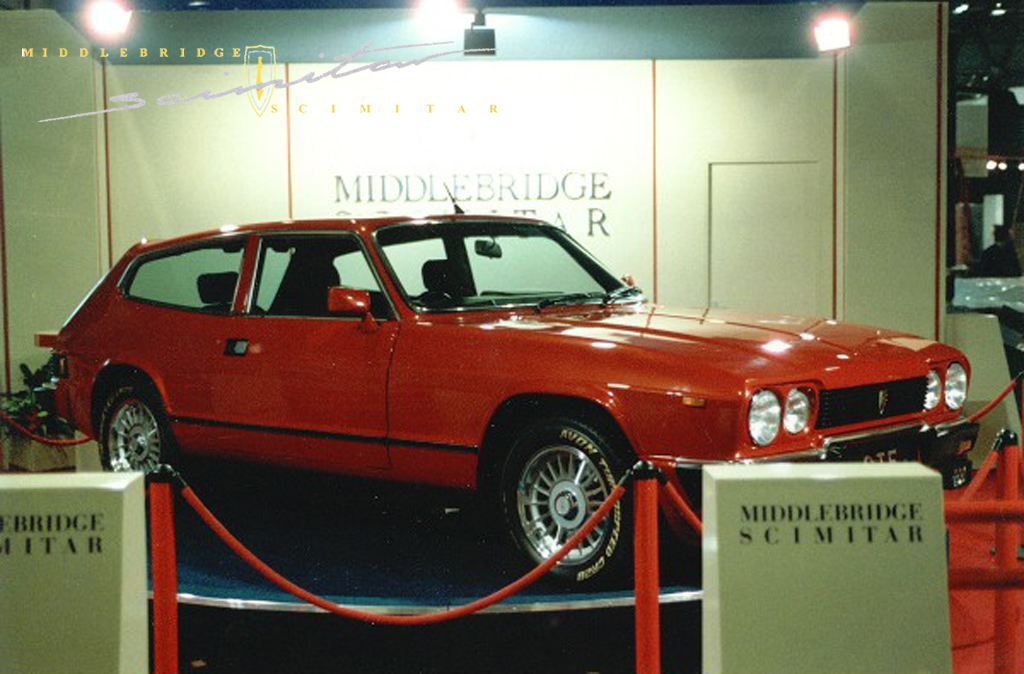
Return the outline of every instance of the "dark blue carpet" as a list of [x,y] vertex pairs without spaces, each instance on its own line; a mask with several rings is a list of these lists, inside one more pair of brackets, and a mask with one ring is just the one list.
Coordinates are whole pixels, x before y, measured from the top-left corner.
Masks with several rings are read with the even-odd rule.
[[[219,461],[190,459],[179,467],[196,494],[237,538],[271,567],[300,586],[340,603],[363,605],[418,606],[455,606],[487,594],[518,578],[527,569],[513,553],[502,532],[470,494]],[[184,501],[176,501],[176,516],[179,592],[210,598],[296,603],[300,601],[273,586],[241,561],[207,529]],[[699,555],[664,537],[662,566],[663,592],[699,588]],[[629,578],[597,591],[573,592],[546,578],[505,603],[565,602],[569,600],[631,597]]]

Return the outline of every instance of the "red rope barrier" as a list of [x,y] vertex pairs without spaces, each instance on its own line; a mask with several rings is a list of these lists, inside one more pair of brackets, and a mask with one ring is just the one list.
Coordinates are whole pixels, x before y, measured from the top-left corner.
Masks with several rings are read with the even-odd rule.
[[990,451],[984,460],[981,467],[979,468],[974,477],[961,496],[960,501],[963,502],[971,500],[975,494],[985,482],[989,474],[995,466],[998,455],[998,452]]
[[667,482],[663,485],[670,501],[693,528],[698,535],[702,535],[703,529],[701,520],[694,512],[675,486]]
[[616,486],[607,499],[569,540],[551,557],[516,581],[492,594],[456,608],[424,615],[388,615],[360,611],[333,603],[300,587],[275,571],[248,549],[225,528],[206,507],[188,486],[183,486],[181,494],[184,499],[219,538],[251,567],[281,589],[304,601],[328,612],[364,622],[391,625],[421,625],[438,623],[466,616],[495,604],[524,589],[544,575],[584,539],[611,510],[626,492],[622,484]]
[[974,423],[989,413],[1008,395],[1013,391],[1014,387],[1020,383],[1024,386],[1024,376],[1018,375],[1006,386],[1002,392],[998,395],[983,408],[968,418],[969,422]]
[[11,417],[5,413],[0,412],[0,419],[25,436],[29,438],[50,446],[71,446],[83,444],[93,439],[88,436],[76,439],[56,439],[38,435],[29,430],[17,422]]

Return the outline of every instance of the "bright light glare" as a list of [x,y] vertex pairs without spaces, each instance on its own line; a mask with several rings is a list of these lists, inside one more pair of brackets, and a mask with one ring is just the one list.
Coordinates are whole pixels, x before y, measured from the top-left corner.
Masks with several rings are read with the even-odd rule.
[[433,32],[448,32],[468,27],[468,19],[462,15],[464,11],[460,0],[422,0],[417,8],[416,14],[418,22],[427,30]]
[[850,21],[843,17],[831,17],[820,20],[814,28],[814,35],[820,52],[824,52],[848,48],[851,44],[850,35]]
[[987,170],[991,171],[996,169],[997,167],[997,162],[994,160],[989,160],[986,162],[986,166]]
[[999,170],[1005,171],[1008,167],[1007,162],[1003,161],[998,163],[998,166]]
[[1024,171],[1024,162],[1020,162],[1022,163],[1018,164],[1018,170],[1020,171]]
[[132,15],[132,11],[126,9],[119,3],[112,0],[101,0],[92,4],[87,11],[87,24],[92,32],[99,35],[116,35],[125,33]]
[[773,340],[762,345],[762,348],[769,353],[778,354],[784,353],[791,348],[791,344],[785,342],[780,340]]
[[990,15],[996,17],[1005,15],[1008,11],[1003,7],[1001,2],[997,2],[995,7],[991,10]]
[[970,7],[968,3],[962,3],[958,5],[953,9],[953,14],[958,15],[962,14],[967,11]]

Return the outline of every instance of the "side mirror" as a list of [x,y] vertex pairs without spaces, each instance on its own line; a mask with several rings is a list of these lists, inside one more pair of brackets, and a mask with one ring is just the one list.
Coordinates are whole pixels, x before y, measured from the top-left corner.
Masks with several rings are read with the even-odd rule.
[[636,281],[632,275],[627,274],[621,277],[621,279],[627,286],[632,287],[636,287]]
[[370,311],[370,297],[368,291],[338,286],[328,288],[327,308],[330,315],[337,316],[366,317]]

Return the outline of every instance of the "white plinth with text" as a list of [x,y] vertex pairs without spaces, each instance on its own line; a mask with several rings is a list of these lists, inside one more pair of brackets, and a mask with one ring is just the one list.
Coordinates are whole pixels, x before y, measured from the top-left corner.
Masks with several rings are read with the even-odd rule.
[[84,473],[59,475],[0,475],[0,670],[5,674],[88,674],[139,673],[148,671],[148,624],[144,480],[141,474]]
[[703,613],[703,670],[705,674],[765,673],[951,673],[945,530],[940,474],[918,464],[867,464],[815,463],[709,467],[704,470]]

